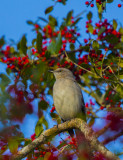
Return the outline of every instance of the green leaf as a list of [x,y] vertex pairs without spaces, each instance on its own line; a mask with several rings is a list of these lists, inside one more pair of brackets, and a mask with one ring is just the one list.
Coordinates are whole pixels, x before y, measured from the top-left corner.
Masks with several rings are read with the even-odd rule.
[[42,49],[42,34],[39,32],[38,31],[36,42],[36,47],[39,53],[41,53]]
[[14,154],[17,152],[18,146],[18,141],[14,139],[9,139],[8,143],[8,147],[9,147],[11,153]]
[[47,50],[46,49],[45,56],[48,60],[49,59],[51,55],[51,53]]
[[98,37],[99,36],[107,29],[104,27],[102,27],[98,33]]
[[66,24],[69,25],[71,24],[71,19],[73,12],[73,10],[69,11],[71,12],[68,12],[66,20]]
[[52,26],[57,26],[57,21],[53,16],[49,15],[49,24]]
[[75,47],[73,43],[70,43],[70,49],[73,50],[75,49]]
[[95,50],[99,49],[99,43],[95,40],[94,39],[92,46]]
[[3,35],[0,39],[0,47],[2,47],[5,43],[4,37]]
[[44,157],[40,157],[36,160],[44,160]]
[[22,52],[22,53],[26,55],[27,49],[27,40],[25,35],[24,35],[21,40],[20,43],[19,47]]
[[53,40],[48,47],[47,50],[52,54],[56,54],[55,51],[55,42]]
[[47,23],[48,23],[48,21],[42,17],[38,17],[38,19],[39,19]]
[[119,38],[114,35],[108,35],[103,39],[108,40],[106,41],[112,44],[117,44],[119,40]]
[[123,79],[123,75],[119,75],[119,78],[122,79]]
[[121,42],[123,42],[123,35],[121,35]]
[[43,100],[38,103],[38,107],[43,110],[46,110],[48,107],[48,103],[45,101]]
[[75,24],[77,24],[82,18],[83,17],[79,17],[79,18],[75,20],[75,22],[71,24],[71,28],[73,26],[75,26]]
[[58,117],[59,116],[55,113],[50,113],[51,117],[57,119]]
[[49,7],[45,10],[45,14],[46,14],[50,13],[53,9],[55,7],[51,6]]
[[51,155],[51,152],[47,152],[44,156],[44,160],[49,160]]
[[37,137],[40,135],[43,130],[42,122],[42,118],[40,118],[36,125],[35,129],[35,133]]
[[60,32],[56,41],[55,50],[56,55],[57,54],[61,48],[62,44],[62,38]]
[[107,3],[112,3],[114,1],[112,0],[107,0]]
[[88,20],[91,20],[92,18],[92,12],[89,12],[87,15]]
[[61,34],[59,34],[57,39],[56,42],[56,44],[53,40],[51,43],[48,47],[47,50],[51,52],[51,54],[57,54],[59,51],[62,45],[62,41]]
[[9,77],[4,74],[1,73],[0,76],[0,85],[5,86],[6,86],[11,82],[9,78]]
[[89,26],[88,29],[90,33],[93,33],[93,26],[90,24],[87,25]]
[[119,31],[122,35],[123,33],[123,28],[121,27],[120,27]]
[[115,31],[117,27],[117,23],[116,20],[113,20],[113,27]]
[[35,24],[31,21],[27,21],[27,24],[32,25],[33,25]]

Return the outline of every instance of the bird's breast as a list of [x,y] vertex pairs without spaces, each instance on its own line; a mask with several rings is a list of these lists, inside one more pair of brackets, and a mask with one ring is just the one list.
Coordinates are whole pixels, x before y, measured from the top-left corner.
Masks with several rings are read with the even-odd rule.
[[68,80],[64,79],[61,79],[63,80],[56,80],[56,81],[53,88],[53,95],[54,103],[56,110],[60,116],[63,120],[67,120],[77,117],[77,113],[78,115],[81,111],[82,101],[82,95],[81,90],[77,84],[77,83],[72,80],[66,79]]

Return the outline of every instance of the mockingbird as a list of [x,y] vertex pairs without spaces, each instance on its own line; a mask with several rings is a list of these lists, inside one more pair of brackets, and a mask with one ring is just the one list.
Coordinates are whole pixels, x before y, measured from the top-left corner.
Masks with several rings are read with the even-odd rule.
[[[79,117],[83,119],[85,119],[85,106],[83,96],[81,90],[74,77],[74,76],[71,71],[65,68],[59,68],[54,71],[50,71],[53,72],[56,79],[56,81],[53,87],[53,97],[54,103],[56,110],[63,121],[66,121],[75,118]],[[73,136],[73,130],[69,130],[70,135]]]
[[[53,97],[54,103],[56,110],[63,121],[66,121],[75,118],[81,118],[84,120],[86,120],[86,114],[84,101],[83,96],[81,90],[74,77],[73,73],[69,70],[65,68],[59,68],[53,71],[52,71],[56,79],[56,82],[54,83],[53,90]],[[89,156],[89,152],[86,150],[89,148],[85,138],[83,134],[77,128],[75,131],[77,139],[78,146],[79,152],[81,152],[82,157],[85,159],[83,160],[87,159],[83,156],[85,153],[86,152]],[[72,129],[67,131],[69,132],[69,133],[73,138],[74,134],[74,133]],[[87,157],[88,160],[90,159],[89,157]]]

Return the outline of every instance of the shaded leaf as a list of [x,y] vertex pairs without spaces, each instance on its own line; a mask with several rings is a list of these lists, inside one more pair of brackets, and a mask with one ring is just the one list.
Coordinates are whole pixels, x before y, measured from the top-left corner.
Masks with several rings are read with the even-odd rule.
[[70,49],[73,50],[75,49],[75,47],[73,43],[70,43]]
[[49,7],[45,10],[45,14],[46,14],[50,13],[53,9],[55,7],[51,6]]
[[3,35],[0,39],[0,47],[4,45],[5,43],[4,37]]
[[39,53],[41,53],[42,47],[42,34],[39,32],[37,35],[36,43],[36,47]]
[[45,101],[43,100],[39,102],[38,105],[39,108],[45,110],[48,108],[48,103]]
[[71,12],[68,12],[66,20],[66,24],[69,25],[71,24],[71,19],[73,12],[73,10],[69,11]]
[[112,34],[113,35],[108,35],[103,39],[108,40],[106,41],[112,44],[117,44],[119,40],[119,38]]
[[77,24],[82,18],[83,17],[79,17],[76,21],[75,19],[75,22],[71,24],[71,26],[75,26],[75,24]]
[[91,20],[92,18],[92,12],[89,12],[87,15],[88,20]]
[[112,3],[114,1],[112,0],[107,0],[107,3]]
[[99,36],[107,29],[104,27],[102,27],[98,33],[98,37]]
[[27,24],[32,25],[33,25],[35,24],[31,21],[27,21]]
[[22,52],[22,53],[26,55],[27,49],[27,40],[25,35],[24,35],[21,40],[20,43],[19,47]]
[[42,17],[38,17],[38,19],[39,19],[47,23],[49,22],[44,18]]
[[7,86],[10,82],[10,81],[9,77],[4,74],[1,73],[0,76],[0,84],[3,86]]

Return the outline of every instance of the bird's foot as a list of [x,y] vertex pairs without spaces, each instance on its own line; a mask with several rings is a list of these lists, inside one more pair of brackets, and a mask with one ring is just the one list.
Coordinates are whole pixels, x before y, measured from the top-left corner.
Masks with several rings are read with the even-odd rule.
[[56,125],[53,126],[58,128],[58,124]]

